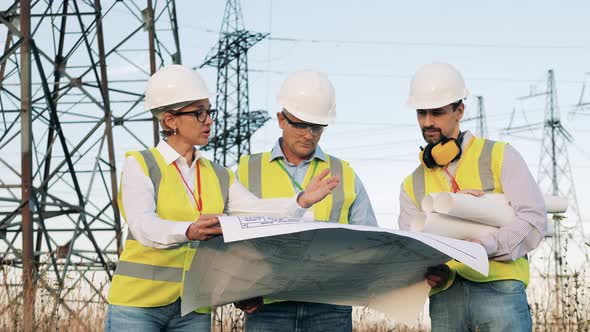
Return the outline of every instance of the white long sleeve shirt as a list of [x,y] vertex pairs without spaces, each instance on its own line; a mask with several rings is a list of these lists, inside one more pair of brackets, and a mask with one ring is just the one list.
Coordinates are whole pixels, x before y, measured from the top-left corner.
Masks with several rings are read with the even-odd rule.
[[[154,189],[150,179],[146,176],[138,162],[134,157],[130,156],[125,159],[122,174],[122,202],[130,232],[137,241],[146,246],[158,248],[167,248],[177,246],[189,241],[185,235],[188,228],[195,220],[179,221],[173,221],[160,218],[156,213],[156,206],[154,198]],[[267,213],[271,212],[290,217],[301,218],[307,210],[299,206],[295,196],[291,198],[260,199],[251,193],[238,181],[234,181],[229,187],[228,201],[225,207],[225,214],[231,214],[235,211],[245,211]],[[165,141],[161,141],[156,147],[162,155],[167,165],[176,162],[187,184],[195,183],[195,169],[197,160],[203,156],[195,148],[195,157],[190,167],[185,159],[169,145]],[[190,201],[195,204],[189,189],[185,188]]]
[[[510,145],[506,144],[500,180],[506,198],[514,209],[517,217],[515,222],[500,228],[496,232],[477,239],[481,241],[490,259],[500,261],[516,260],[536,248],[543,238],[547,230],[547,220],[543,197],[522,156]],[[414,204],[402,185],[400,191],[400,213],[398,221],[400,229],[409,231],[411,222],[416,214],[422,213]],[[473,135],[468,130],[464,135],[462,146],[463,151]],[[454,176],[458,165],[458,160],[451,163],[448,168],[449,172]],[[451,181],[447,175],[447,181]],[[474,189],[472,188],[460,188],[464,189]]]

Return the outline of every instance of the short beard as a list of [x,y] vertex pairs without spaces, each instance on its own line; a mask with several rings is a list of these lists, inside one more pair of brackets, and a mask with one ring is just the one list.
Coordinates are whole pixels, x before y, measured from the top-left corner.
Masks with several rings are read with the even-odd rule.
[[422,128],[422,134],[425,141],[426,142],[429,144],[436,144],[443,140],[444,136],[445,137],[440,129],[437,129],[440,135],[440,137],[438,140],[428,139],[425,132],[426,130],[435,129],[437,128],[429,127],[425,127],[427,128]]
[[425,142],[429,144],[433,144],[433,145],[438,143],[442,140],[438,139],[440,140],[436,140],[424,138]]

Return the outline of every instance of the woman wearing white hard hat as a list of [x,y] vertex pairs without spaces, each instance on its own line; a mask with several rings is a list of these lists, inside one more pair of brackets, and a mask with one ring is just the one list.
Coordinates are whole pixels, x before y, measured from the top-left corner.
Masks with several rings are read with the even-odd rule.
[[320,173],[303,194],[288,199],[258,199],[241,185],[230,170],[203,157],[197,148],[208,143],[215,112],[211,108],[208,89],[200,76],[190,69],[179,65],[170,65],[156,72],[149,80],[145,96],[145,108],[159,120],[164,138],[156,147],[148,150],[127,152],[122,174],[119,203],[122,214],[129,226],[129,232],[109,292],[109,304],[104,330],[179,331],[210,331],[210,308],[201,308],[183,317],[179,316],[183,275],[196,251],[189,241],[205,241],[222,234],[217,215],[253,209],[296,218],[301,217],[310,206],[326,197],[339,181],[337,177],[326,178],[328,171]]

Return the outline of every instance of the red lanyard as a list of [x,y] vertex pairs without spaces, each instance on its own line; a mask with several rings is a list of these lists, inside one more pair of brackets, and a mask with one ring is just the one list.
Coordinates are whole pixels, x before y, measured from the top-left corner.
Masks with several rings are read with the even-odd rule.
[[200,165],[197,159],[196,165],[197,187],[198,197],[198,201],[196,198],[193,191],[184,178],[181,171],[175,161],[174,163],[173,163],[181,178],[184,184],[191,194],[193,198],[198,210],[201,215],[202,211],[202,207],[201,190],[200,169]]
[[451,175],[446,166],[443,169],[445,172],[449,177],[451,181],[452,192],[455,193],[461,190],[460,189],[460,188],[454,177]]

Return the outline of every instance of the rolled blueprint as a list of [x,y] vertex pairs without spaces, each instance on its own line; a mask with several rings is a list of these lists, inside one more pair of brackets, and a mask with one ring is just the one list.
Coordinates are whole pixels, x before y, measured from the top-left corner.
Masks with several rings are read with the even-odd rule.
[[[433,212],[456,217],[496,227],[502,227],[514,221],[516,217],[514,210],[506,200],[504,194],[488,194],[478,197],[472,195],[466,194],[442,192],[443,193],[432,194],[425,197],[422,203],[423,210],[426,212]],[[546,195],[544,198],[547,212],[552,213],[560,213],[566,211],[568,203],[566,198]]]
[[440,193],[433,198],[433,211],[438,213],[469,220],[491,226],[501,227],[513,222],[516,216],[514,210],[505,199],[505,196],[501,194],[488,194],[478,197],[468,194]]
[[481,237],[489,234],[497,230],[497,227],[490,226],[475,222],[455,217],[432,212],[428,212],[423,214],[420,214],[413,219],[411,223],[411,230],[415,232],[420,232],[448,237],[456,239],[464,240]]
[[440,193],[431,193],[433,194],[426,195],[423,199],[421,205],[423,211],[426,212],[433,212],[434,210],[434,202],[436,198]]

